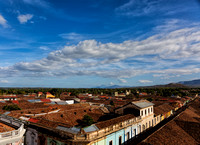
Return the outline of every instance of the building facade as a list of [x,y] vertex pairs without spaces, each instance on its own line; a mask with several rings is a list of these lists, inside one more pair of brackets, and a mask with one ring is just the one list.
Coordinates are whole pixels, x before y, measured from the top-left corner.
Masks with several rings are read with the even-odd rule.
[[24,124],[19,121],[7,116],[3,115],[1,115],[0,118],[0,123],[1,123],[0,127],[3,126],[4,130],[6,129],[4,128],[9,128],[9,131],[3,131],[1,129],[0,136],[0,145],[23,145],[24,141],[24,135],[26,130],[24,128]]

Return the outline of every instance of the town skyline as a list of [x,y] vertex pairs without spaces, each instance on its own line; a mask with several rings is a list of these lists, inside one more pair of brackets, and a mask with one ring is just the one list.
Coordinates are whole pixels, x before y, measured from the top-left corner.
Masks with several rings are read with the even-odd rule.
[[199,57],[200,51],[200,4],[198,0],[179,0],[175,2],[172,0],[154,0],[150,1],[142,0],[128,0],[94,1],[90,0],[82,1],[80,0],[72,1],[22,0],[12,0],[6,1],[0,0],[0,87],[45,87],[78,88],[90,88],[103,85],[107,86],[111,85],[130,86],[148,86],[183,81],[199,79],[200,67],[200,61]]

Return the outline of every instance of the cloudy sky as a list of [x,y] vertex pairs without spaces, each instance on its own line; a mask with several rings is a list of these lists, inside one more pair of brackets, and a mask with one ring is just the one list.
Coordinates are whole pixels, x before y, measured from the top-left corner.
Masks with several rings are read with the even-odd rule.
[[186,80],[200,79],[200,0],[95,0],[11,0],[0,0],[0,87],[68,87],[72,88],[85,87],[94,87],[104,85],[139,86],[161,84]]

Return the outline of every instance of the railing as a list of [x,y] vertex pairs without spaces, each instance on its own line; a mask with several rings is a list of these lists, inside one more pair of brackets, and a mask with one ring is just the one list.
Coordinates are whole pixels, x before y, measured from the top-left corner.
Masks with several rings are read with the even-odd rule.
[[22,131],[24,128],[24,124],[19,122],[18,120],[11,117],[6,116],[4,115],[0,115],[0,120],[3,122],[5,122],[9,124],[13,125],[17,127],[20,127],[16,130],[6,132],[0,133],[0,140],[13,137],[19,136]]
[[19,119],[13,118],[9,116],[3,115],[4,114],[0,115],[0,121],[2,121],[13,125],[17,127],[20,127],[22,123],[21,122]]
[[6,139],[7,138],[19,136],[21,131],[23,130],[24,126],[22,123],[21,127],[16,130],[12,131],[11,131],[0,133],[0,141],[2,139]]
[[101,137],[106,135],[107,134],[111,134],[109,133],[115,132],[129,126],[134,124],[135,123],[136,123],[141,120],[141,116],[134,118],[118,123],[107,127],[97,131],[89,133],[86,134],[86,136],[80,135],[76,135],[76,139],[79,140],[92,139]]

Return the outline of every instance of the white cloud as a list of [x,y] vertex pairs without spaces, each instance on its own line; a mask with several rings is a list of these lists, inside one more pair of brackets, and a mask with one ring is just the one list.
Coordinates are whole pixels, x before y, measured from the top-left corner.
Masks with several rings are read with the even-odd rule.
[[110,82],[110,85],[114,85],[114,83],[112,82]]
[[[26,14],[24,15],[20,15],[17,17],[20,23],[23,24],[27,23],[27,22],[33,18],[33,15],[31,14]],[[33,22],[32,20],[31,22]]]
[[157,11],[161,9],[159,6],[160,0],[150,0],[152,1],[144,0],[128,0],[130,1],[126,3],[117,8],[116,9],[117,14],[121,15],[130,16],[139,16],[144,15]]
[[43,49],[45,51],[50,49],[46,46],[41,46],[39,47],[42,51]]
[[0,26],[1,24],[4,28],[8,27],[8,25],[6,20],[0,13]]
[[152,83],[154,81],[146,80],[139,80],[138,82],[145,84],[148,83]]
[[71,33],[66,33],[60,34],[58,35],[64,39],[72,40],[76,40],[81,41],[84,37],[81,35],[73,32]]
[[0,83],[10,83],[6,80],[0,80]]
[[127,80],[123,79],[119,79],[120,82],[123,83],[127,83]]
[[[162,77],[167,79],[167,77],[172,76],[186,75],[194,73],[200,73],[199,63],[200,61],[199,57],[200,53],[200,28],[197,26],[192,26],[188,25],[188,27],[175,30],[171,30],[168,32],[164,31],[164,33],[158,33],[147,38],[139,41],[128,40],[121,43],[102,43],[95,40],[90,40],[80,41],[77,45],[65,46],[61,49],[50,53],[46,58],[32,62],[19,62],[12,66],[8,69],[0,68],[0,77],[17,75],[26,76],[44,76],[63,77],[75,75],[75,76],[86,75],[90,76],[92,75],[113,78],[117,78],[121,82],[126,82],[125,78],[130,78],[136,76],[146,74],[151,74],[155,77]],[[42,45],[40,49],[46,50],[48,48]],[[70,34],[68,38],[71,38]],[[191,62],[188,65],[187,62]]]

